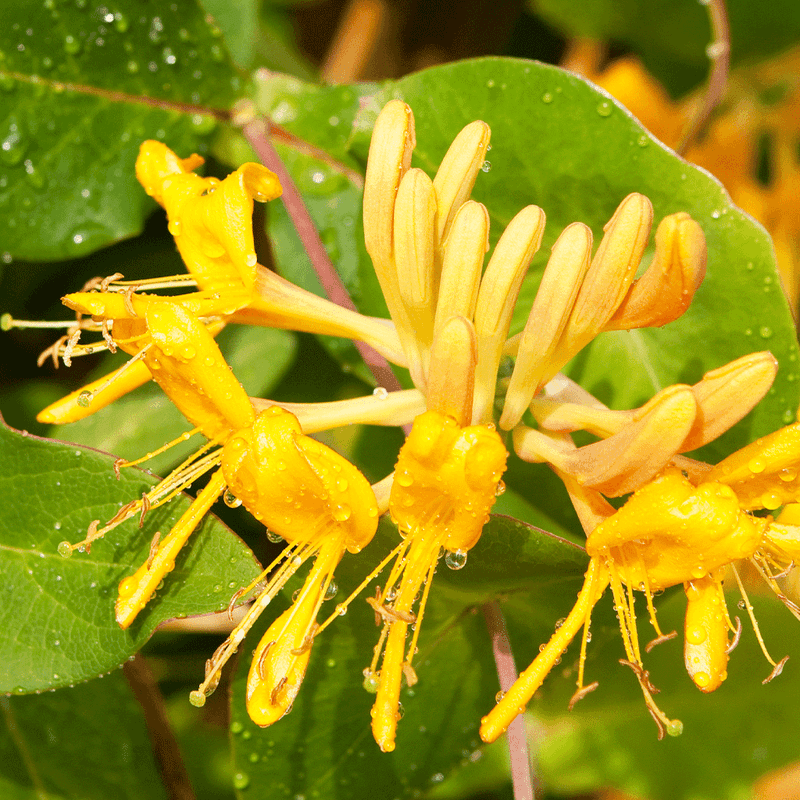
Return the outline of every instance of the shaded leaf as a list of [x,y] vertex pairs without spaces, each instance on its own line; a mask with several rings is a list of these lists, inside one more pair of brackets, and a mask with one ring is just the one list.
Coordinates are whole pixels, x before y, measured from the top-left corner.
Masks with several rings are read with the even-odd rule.
[[7,500],[0,506],[0,555],[2,624],[0,628],[0,651],[4,667],[0,679],[0,691],[29,692],[68,685],[113,669],[142,646],[160,622],[171,618],[225,609],[234,590],[246,584],[260,571],[248,548],[215,518],[206,517],[165,582],[164,589],[150,602],[128,631],[121,630],[113,619],[118,583],[147,558],[150,542],[157,530],[167,532],[189,504],[184,496],[149,513],[140,531],[134,519],[122,524],[103,539],[94,543],[90,555],[77,552],[68,560],[57,553],[59,541],[81,541],[91,520],[109,520],[122,504],[138,497],[157,481],[139,470],[124,471],[117,482],[112,471],[113,458],[95,451],[33,437],[2,427],[0,433],[0,492]]
[[6,259],[58,259],[88,253],[115,240],[138,233],[153,205],[135,181],[133,167],[140,142],[148,138],[160,139],[182,154],[202,149],[216,122],[213,109],[227,110],[241,84],[221,41],[219,28],[209,24],[195,0],[184,0],[155,7],[137,0],[124,0],[112,8],[29,0],[23,0],[0,9],[0,153],[0,234]]
[[141,710],[121,672],[114,672],[102,680],[97,680],[69,689],[37,696],[0,698],[0,795],[8,800],[72,799],[103,800],[113,797],[123,800],[157,800],[167,797],[154,761],[152,747]]

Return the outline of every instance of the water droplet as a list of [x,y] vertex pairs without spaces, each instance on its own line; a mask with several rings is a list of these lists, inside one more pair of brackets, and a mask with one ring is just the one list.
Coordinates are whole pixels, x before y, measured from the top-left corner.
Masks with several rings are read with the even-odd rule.
[[140,67],[139,63],[134,60],[129,60],[126,65],[126,68],[129,74],[135,74],[139,72]]
[[447,567],[453,570],[460,570],[467,564],[467,551],[463,550],[457,550],[455,551],[447,551],[445,558],[445,563]]
[[63,541],[59,543],[57,550],[60,555],[65,558],[70,558],[73,551],[71,545],[68,541]]
[[231,723],[229,728],[231,733],[235,734],[239,734],[243,731],[244,727],[243,723],[237,720],[232,722]]
[[613,108],[612,103],[608,101],[603,101],[597,106],[596,110],[599,115],[604,118],[608,117],[612,114]]
[[82,45],[79,39],[71,35],[67,35],[64,40],[64,48],[65,52],[71,55],[77,54],[81,49]]
[[716,209],[711,212],[711,217],[714,219],[719,219],[721,215],[721,214],[720,210]]
[[763,326],[759,329],[759,333],[762,338],[767,339],[771,337],[773,332],[771,328],[767,326]]
[[91,404],[94,397],[93,393],[87,390],[81,392],[76,400],[77,405],[83,408],[88,408]]
[[368,693],[375,694],[377,691],[379,683],[379,676],[368,668],[363,671],[364,676],[363,687]]
[[691,644],[698,645],[704,642],[707,637],[706,631],[700,626],[689,628],[686,632],[686,640]]
[[757,474],[762,472],[765,468],[765,462],[760,459],[753,459],[748,463],[748,467],[752,473]]
[[683,732],[683,723],[679,720],[670,720],[666,726],[666,730],[667,734],[671,737],[675,737],[680,736]]
[[772,492],[765,492],[761,498],[762,507],[768,510],[774,510],[778,508],[782,505],[782,498],[778,493]]
[[340,616],[344,616],[347,612],[347,606],[343,603],[339,603],[335,608],[335,613]]
[[641,148],[647,147],[649,144],[649,138],[643,134],[638,137],[637,141],[637,145]]
[[245,773],[241,772],[236,772],[233,777],[233,784],[234,788],[242,790],[247,788],[249,786],[250,780],[249,776]]
[[373,395],[378,399],[383,400],[388,397],[388,391],[383,387],[376,387],[373,391]]
[[335,581],[331,580],[326,590],[323,600],[326,601],[331,599],[337,595],[338,591],[338,586]]
[[165,47],[162,52],[162,57],[165,63],[169,65],[173,65],[177,62],[177,58],[171,48]]
[[552,103],[553,99],[553,95],[549,92],[545,92],[542,96],[541,99],[543,103],[548,104]]
[[18,164],[22,161],[26,148],[19,133],[18,126],[13,123],[9,126],[7,134],[0,144],[0,160],[8,166],[14,166]]
[[119,584],[118,593],[120,598],[126,598],[132,596],[137,586],[137,580],[132,576],[125,579]]
[[223,495],[223,501],[225,505],[231,508],[237,508],[242,505],[242,500],[238,498],[228,489],[226,489]]
[[181,233],[181,221],[177,219],[173,220],[170,220],[168,224],[168,230],[171,235],[175,237],[179,236]]
[[497,692],[495,696],[495,701],[496,703],[500,703],[504,698],[506,693],[502,690]]
[[246,256],[245,261],[246,265],[251,267],[257,265],[257,255],[253,252]]
[[485,161],[481,164],[480,168],[482,172],[487,173],[491,170],[491,164],[489,161]]

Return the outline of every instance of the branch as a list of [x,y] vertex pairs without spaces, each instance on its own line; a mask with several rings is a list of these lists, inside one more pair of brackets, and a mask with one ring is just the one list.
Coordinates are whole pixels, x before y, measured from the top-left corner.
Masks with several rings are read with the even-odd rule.
[[[514,800],[534,800],[535,796],[532,777],[532,769],[527,737],[525,729],[524,717],[521,713],[509,724],[506,735],[510,758]],[[491,638],[492,650],[497,670],[501,691],[507,692],[516,680],[518,675],[503,614],[498,601],[491,601],[483,604],[482,609]]]
[[[283,189],[282,200],[307,254],[328,298],[342,307],[358,311],[328,256],[314,224],[297,188],[270,141],[267,121],[260,117],[251,116],[247,109],[243,109],[241,126],[245,137],[262,163],[277,175]],[[390,391],[398,391],[401,387],[387,360],[364,342],[354,341],[355,345],[378,385]]]
[[155,757],[170,800],[196,800],[195,795],[177,741],[167,718],[162,695],[145,659],[138,653],[123,665],[123,672],[136,698],[143,710]]
[[677,154],[683,154],[705,126],[724,93],[728,77],[730,62],[730,32],[726,8],[724,0],[700,0],[707,6],[712,30],[712,40],[706,49],[707,54],[712,63],[711,71],[705,93],[692,116],[687,123],[676,148]]

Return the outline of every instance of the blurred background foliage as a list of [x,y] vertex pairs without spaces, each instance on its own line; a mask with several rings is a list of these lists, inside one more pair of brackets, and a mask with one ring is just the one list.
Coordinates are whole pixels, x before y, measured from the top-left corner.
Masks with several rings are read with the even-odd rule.
[[[164,220],[134,182],[131,159],[144,136],[167,139],[173,148],[208,155],[207,174],[223,175],[245,149],[222,121],[235,99],[251,95],[288,131],[362,167],[369,132],[341,144],[321,121],[323,96],[344,120],[376,86],[318,93],[316,86],[401,79],[420,70],[483,56],[508,56],[562,66],[592,80],[621,101],[660,141],[675,147],[704,91],[711,34],[706,9],[694,0],[465,0],[459,4],[418,0],[182,0],[178,3],[132,0],[105,7],[86,0],[23,0],[0,8],[0,173],[0,233],[2,310],[22,319],[64,318],[59,298],[93,277],[119,271],[141,279],[182,271]],[[353,784],[325,784],[326,753],[292,751],[287,761],[274,752],[281,728],[260,733],[243,718],[240,677],[197,712],[185,700],[216,640],[201,623],[194,633],[186,623],[159,632],[124,670],[66,691],[1,699],[0,784],[8,797],[264,797],[282,780],[293,796],[361,797],[369,791],[388,798],[393,784],[403,796],[497,800],[512,797],[505,752],[500,744],[480,750],[470,734],[449,743],[443,760],[417,738],[379,780],[380,760],[369,741],[354,744],[345,770]],[[597,615],[590,668],[602,677],[596,703],[566,716],[569,667],[552,677],[529,723],[542,796],[672,798],[791,798],[800,775],[793,732],[798,683],[788,675],[766,688],[751,636],[737,653],[739,673],[712,699],[687,689],[678,653],[653,652],[653,671],[693,735],[658,744],[628,674],[618,675],[615,622],[608,608]],[[730,0],[731,73],[724,99],[684,156],[720,179],[735,203],[765,226],[774,243],[782,287],[795,317],[800,289],[800,5],[791,0],[763,4]],[[34,421],[38,409],[109,367],[80,361],[68,371],[36,366],[36,355],[53,341],[48,332],[15,330],[4,334],[5,356],[0,362],[0,410],[10,426],[133,457],[161,440],[178,424],[178,415],[155,389],[117,410],[128,428],[92,418],[56,435]],[[287,400],[325,400],[369,392],[347,347],[294,333],[226,332],[225,351],[249,393]],[[425,708],[457,685],[481,707],[492,668],[488,650],[470,652],[480,620],[451,624],[478,600],[459,596],[458,584],[441,575],[440,597],[431,609],[431,630],[452,631],[450,682],[423,687],[403,726],[425,726]],[[583,563],[564,543],[542,558],[555,577],[504,604],[520,664],[531,658],[573,596]],[[722,291],[730,280],[732,328],[770,329],[769,342],[749,341],[750,349],[769,346],[788,360],[797,355],[792,324],[774,283],[768,297],[733,266],[715,275]],[[576,539],[576,523],[562,497],[533,507],[513,489],[535,480],[548,497],[555,483],[544,473],[517,463],[502,510]],[[396,431],[332,432],[325,440],[355,459],[373,481],[390,471],[401,437]],[[256,212],[257,252],[297,281],[310,280],[278,208]],[[310,727],[338,736],[324,692],[283,721],[286,737],[307,735]],[[218,514],[262,560],[270,556],[261,530],[243,510],[222,508]],[[777,428],[796,407],[797,391],[782,369],[782,384],[756,429]],[[328,188],[320,200],[298,180],[320,225],[335,194],[358,217],[360,199],[350,186]],[[319,669],[347,661],[361,610],[350,615]],[[787,615],[765,603],[759,613],[766,638],[781,644]],[[466,92],[458,67],[449,76],[453,95],[490,109],[503,101]],[[411,77],[387,88],[421,98],[430,90],[425,78]],[[299,177],[319,168],[287,148],[280,151]],[[174,744],[176,736],[186,771],[163,775]],[[741,226],[730,247],[745,247],[747,220],[721,201]],[[151,694],[130,694],[156,680],[164,706],[148,705]],[[680,625],[679,597],[663,602],[664,618]],[[759,289],[769,290],[772,264],[757,264]],[[710,298],[711,324],[716,325],[729,301]],[[691,329],[662,344],[691,350]],[[349,680],[357,691],[361,657],[349,665]],[[361,264],[356,245],[334,260]],[[107,731],[114,726],[119,759],[111,760]],[[229,577],[239,580],[249,572],[245,557]],[[779,649],[799,654],[796,634]],[[589,367],[584,372],[599,385],[606,376]],[[497,541],[513,541],[513,531],[497,531]],[[122,101],[112,93],[164,103]],[[299,99],[298,112],[286,116],[287,103]],[[29,491],[19,482],[10,489],[19,498]],[[304,84],[274,78],[284,72]],[[497,168],[486,180],[503,182]],[[469,671],[476,658],[484,671]]]

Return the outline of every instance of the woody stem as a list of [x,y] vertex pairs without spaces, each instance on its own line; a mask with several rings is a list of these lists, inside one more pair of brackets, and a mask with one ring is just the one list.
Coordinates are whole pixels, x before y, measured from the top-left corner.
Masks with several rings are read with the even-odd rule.
[[[518,674],[503,614],[498,601],[490,601],[481,606],[490,635],[493,654],[502,693],[508,691],[517,679]],[[519,715],[509,725],[507,731],[507,742],[510,758],[514,800],[531,800],[535,797],[533,785],[532,765],[523,715]]]
[[[245,137],[258,156],[261,162],[277,175],[283,190],[281,198],[314,269],[322,284],[328,298],[339,305],[354,311],[357,309],[328,256],[314,223],[296,186],[269,139],[268,122],[262,118],[256,117],[245,122],[241,128]],[[392,392],[401,388],[387,360],[364,342],[354,341],[355,345],[378,385]]]

